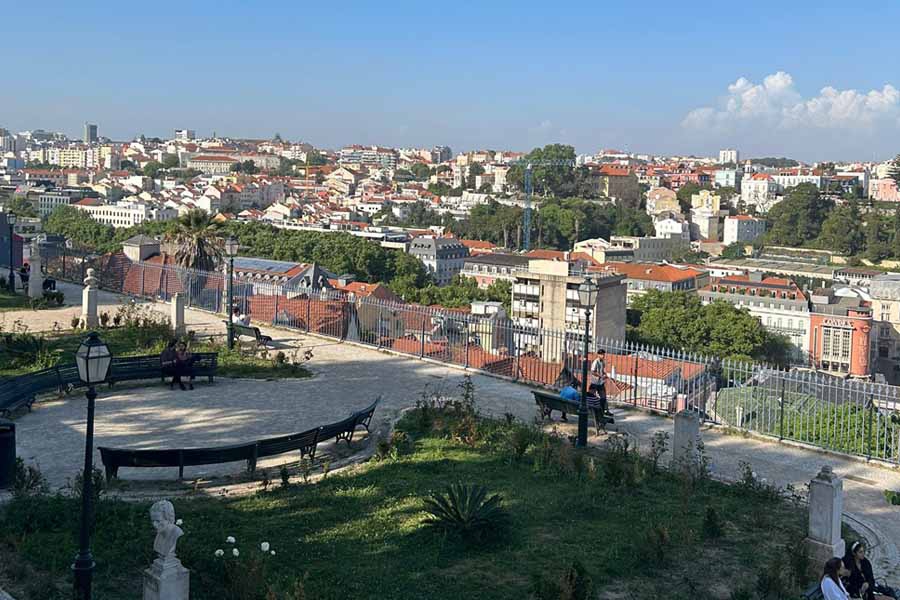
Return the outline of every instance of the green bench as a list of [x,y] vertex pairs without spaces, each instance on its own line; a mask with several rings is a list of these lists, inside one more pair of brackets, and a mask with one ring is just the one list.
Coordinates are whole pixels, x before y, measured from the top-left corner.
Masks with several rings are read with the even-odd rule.
[[250,338],[255,342],[257,350],[260,347],[267,348],[272,342],[271,336],[262,334],[259,328],[254,326],[250,326],[234,323],[232,325],[235,338],[241,338],[243,337]]
[[[552,411],[559,411],[563,420],[567,420],[567,414],[578,414],[580,402],[565,399],[555,393],[538,390],[532,390],[534,399],[540,410],[541,420],[548,419],[552,420]],[[588,396],[588,412],[593,418],[598,436],[606,424],[614,424],[614,419],[611,413],[604,411],[604,403],[596,397]]]
[[256,472],[257,459],[299,450],[301,459],[307,456],[314,460],[318,444],[332,439],[346,441],[349,445],[356,430],[362,426],[368,431],[375,410],[379,401],[377,400],[369,406],[337,422],[298,433],[259,440],[242,444],[205,448],[161,449],[131,449],[99,447],[107,479],[117,478],[119,467],[178,467],[179,479],[183,478],[184,467],[246,461],[248,473]]

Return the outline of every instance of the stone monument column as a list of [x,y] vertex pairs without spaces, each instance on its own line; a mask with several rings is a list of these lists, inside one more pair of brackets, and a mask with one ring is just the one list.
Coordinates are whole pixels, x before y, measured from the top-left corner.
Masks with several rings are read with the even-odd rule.
[[143,582],[143,600],[189,600],[189,570],[183,567],[175,552],[177,541],[184,533],[175,523],[175,514],[173,504],[167,500],[161,500],[151,506],[150,517],[157,534],[153,544],[157,557],[149,568],[144,571]]
[[98,313],[98,292],[97,285],[99,282],[94,275],[95,271],[92,267],[87,270],[87,276],[84,280],[84,284],[82,304],[81,326],[86,329],[96,328],[99,324]]
[[172,296],[171,303],[171,324],[176,335],[180,336],[185,333],[185,308],[184,295],[177,293]]
[[674,421],[673,456],[672,463],[674,470],[685,471],[693,473],[698,469],[700,461],[699,447],[700,437],[700,420],[697,411],[683,410],[675,414]]
[[808,556],[812,562],[811,568],[819,573],[827,560],[833,557],[843,557],[845,552],[845,543],[841,536],[841,518],[843,506],[842,479],[834,473],[831,466],[822,466],[820,473],[810,481],[808,506],[809,514],[809,525],[808,536],[805,541]]
[[43,285],[42,258],[40,254],[40,245],[37,238],[33,238],[31,246],[31,255],[29,261],[30,268],[28,289],[27,292],[29,297],[33,299],[43,298]]

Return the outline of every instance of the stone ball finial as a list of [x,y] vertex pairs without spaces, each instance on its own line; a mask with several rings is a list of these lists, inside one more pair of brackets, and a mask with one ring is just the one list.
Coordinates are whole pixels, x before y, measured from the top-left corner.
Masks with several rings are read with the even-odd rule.
[[824,481],[833,481],[836,476],[831,465],[823,465],[819,473],[817,474],[816,479]]

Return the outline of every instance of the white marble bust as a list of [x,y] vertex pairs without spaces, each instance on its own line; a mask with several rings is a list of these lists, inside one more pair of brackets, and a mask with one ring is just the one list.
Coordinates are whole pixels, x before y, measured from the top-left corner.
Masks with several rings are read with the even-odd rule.
[[153,526],[157,533],[154,543],[154,549],[161,558],[175,557],[175,550],[178,539],[183,535],[183,531],[175,523],[175,514],[174,507],[170,501],[166,500],[160,500],[153,504],[150,509],[150,516]]

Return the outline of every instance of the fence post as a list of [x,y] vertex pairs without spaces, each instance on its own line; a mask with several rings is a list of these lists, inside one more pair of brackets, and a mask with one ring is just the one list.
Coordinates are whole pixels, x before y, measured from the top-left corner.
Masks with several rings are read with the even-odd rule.
[[139,262],[140,266],[140,296],[144,298],[144,287],[145,273],[144,264]]
[[383,318],[384,306],[379,304],[379,311],[377,324],[375,332],[376,340],[376,346],[379,350],[382,346],[382,336]]
[[308,292],[307,294],[306,320],[306,332],[309,333],[310,329],[311,305],[311,298]]
[[279,302],[280,290],[275,289],[276,294],[274,296],[273,324],[274,325],[278,325],[278,316]]
[[871,461],[873,452],[873,432],[874,402],[874,394],[870,393],[868,408],[868,420],[867,443],[867,460]]
[[780,386],[779,401],[780,405],[779,426],[779,440],[782,441],[784,440],[784,417],[785,395],[784,391],[785,385],[785,381],[784,377],[780,377]]
[[634,353],[633,381],[633,385],[632,402],[634,407],[638,406],[637,405],[638,376],[638,369],[639,357],[637,353]]
[[468,369],[469,365],[469,337],[468,321],[466,321],[466,327],[464,335],[465,335],[465,363],[464,368]]
[[427,313],[423,313],[422,320],[422,336],[420,350],[420,358],[424,358],[425,344],[425,335],[426,323]]

